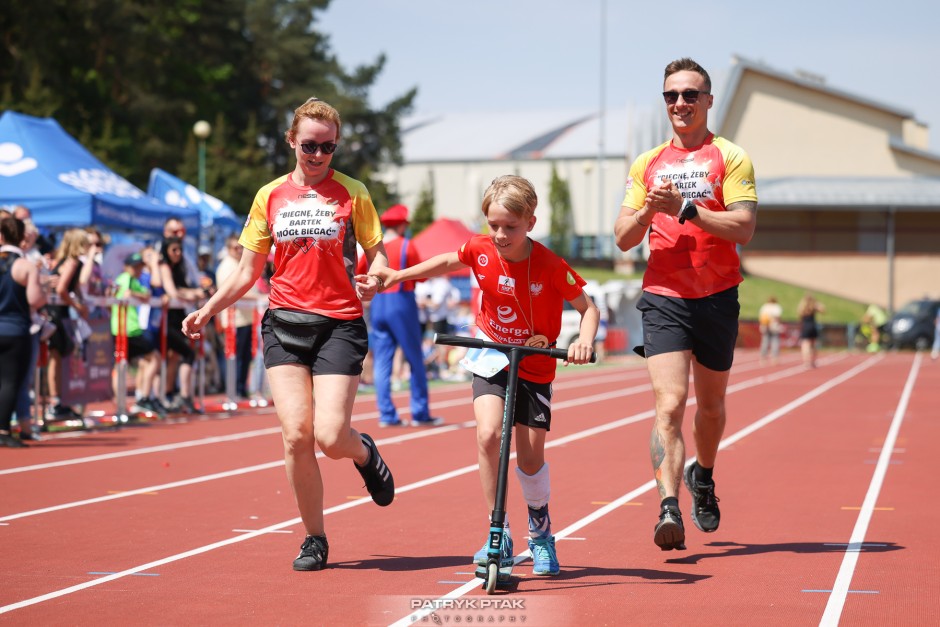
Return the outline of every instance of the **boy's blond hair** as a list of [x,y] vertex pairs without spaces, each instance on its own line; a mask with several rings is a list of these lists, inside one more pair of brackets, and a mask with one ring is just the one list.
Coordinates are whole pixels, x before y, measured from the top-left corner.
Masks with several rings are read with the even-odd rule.
[[522,177],[514,175],[505,175],[494,179],[485,192],[482,203],[482,213],[488,217],[489,207],[495,203],[500,204],[512,213],[520,218],[527,219],[534,214],[537,204],[537,195],[530,181]]

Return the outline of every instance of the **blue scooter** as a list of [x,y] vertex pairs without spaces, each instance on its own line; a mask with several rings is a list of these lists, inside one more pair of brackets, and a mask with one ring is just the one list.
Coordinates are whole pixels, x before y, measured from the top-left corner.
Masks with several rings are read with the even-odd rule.
[[[498,586],[505,586],[509,584],[512,572],[513,564],[504,567],[500,567],[500,551],[504,531],[507,479],[510,455],[516,393],[518,384],[518,371],[522,358],[529,355],[544,355],[557,359],[567,359],[567,350],[495,343],[476,338],[441,334],[435,334],[434,340],[435,344],[465,347],[473,349],[493,349],[506,355],[509,360],[509,368],[501,436],[495,503],[492,511],[487,548],[487,562],[485,566],[477,566],[475,575],[483,580],[483,586],[488,594],[493,594]],[[596,362],[596,355],[592,354],[591,362]]]

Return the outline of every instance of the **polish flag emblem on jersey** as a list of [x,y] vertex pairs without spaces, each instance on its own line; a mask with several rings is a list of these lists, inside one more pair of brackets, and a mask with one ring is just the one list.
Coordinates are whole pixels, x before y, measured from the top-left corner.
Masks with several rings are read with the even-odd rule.
[[500,293],[509,294],[513,294],[514,290],[515,280],[511,277],[500,275],[498,281],[498,288]]

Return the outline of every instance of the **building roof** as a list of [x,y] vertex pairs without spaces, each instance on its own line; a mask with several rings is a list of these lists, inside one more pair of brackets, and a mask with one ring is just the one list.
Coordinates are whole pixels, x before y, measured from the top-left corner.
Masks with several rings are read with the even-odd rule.
[[940,211],[940,177],[881,178],[827,177],[787,177],[758,180],[758,196],[760,209],[789,209],[795,207],[822,207],[835,210],[884,209],[891,207],[908,211]]
[[720,133],[729,107],[731,103],[731,96],[736,93],[743,74],[747,71],[751,71],[769,76],[778,80],[802,87],[826,93],[841,99],[848,100],[906,119],[916,119],[912,111],[881,102],[827,85],[824,77],[803,71],[791,73],[778,70],[762,62],[748,59],[737,55],[733,57],[732,69],[724,86],[724,92],[728,97],[723,98],[717,110],[713,128]]
[[[404,122],[402,135],[404,163],[434,163],[512,160],[595,159],[602,148],[605,158],[628,159],[664,140],[669,134],[668,124],[659,107],[639,108],[605,110],[603,122],[603,147],[599,145],[601,122],[597,110],[575,108],[489,112],[483,111],[414,116]],[[900,178],[879,177],[792,177],[758,180],[759,203],[762,208],[816,207],[839,210],[895,207],[899,209],[932,211],[940,209],[940,177],[913,176]],[[712,126],[718,133],[745,71],[754,71],[797,86],[822,92],[906,119],[914,119],[913,112],[828,86],[823,78],[806,72],[789,73],[776,70],[762,63],[737,56],[730,70]],[[899,137],[888,137],[890,149],[935,162],[940,156],[910,146]]]
[[[463,161],[587,158],[596,158],[599,150],[600,121],[597,110],[581,109],[548,109],[493,112],[471,112],[416,116],[405,120],[402,126],[403,155],[405,163]],[[627,151],[628,120],[626,112],[618,110],[604,112],[604,154],[608,157],[623,158]]]

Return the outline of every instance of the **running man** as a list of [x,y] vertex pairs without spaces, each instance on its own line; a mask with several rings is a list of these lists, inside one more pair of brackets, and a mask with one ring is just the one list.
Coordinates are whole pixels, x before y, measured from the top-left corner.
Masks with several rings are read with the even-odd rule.
[[[622,209],[614,227],[617,245],[623,252],[641,243],[648,230],[650,254],[638,308],[642,312],[644,349],[655,398],[656,416],[650,442],[650,453],[661,501],[659,520],[654,529],[654,541],[662,550],[685,549],[685,533],[677,496],[682,477],[692,497],[691,519],[702,532],[713,532],[719,527],[720,515],[713,476],[718,447],[726,422],[725,397],[738,329],[739,304],[737,286],[743,281],[736,246],[749,243],[756,226],[757,200],[752,163],[744,150],[709,131],[706,116],[713,103],[709,73],[691,58],[672,61],[665,69],[663,97],[674,134],[671,140],[639,156],[630,168]],[[685,447],[681,429],[689,391],[690,368],[694,378],[696,409],[692,431],[696,447],[696,460],[683,471]]]

